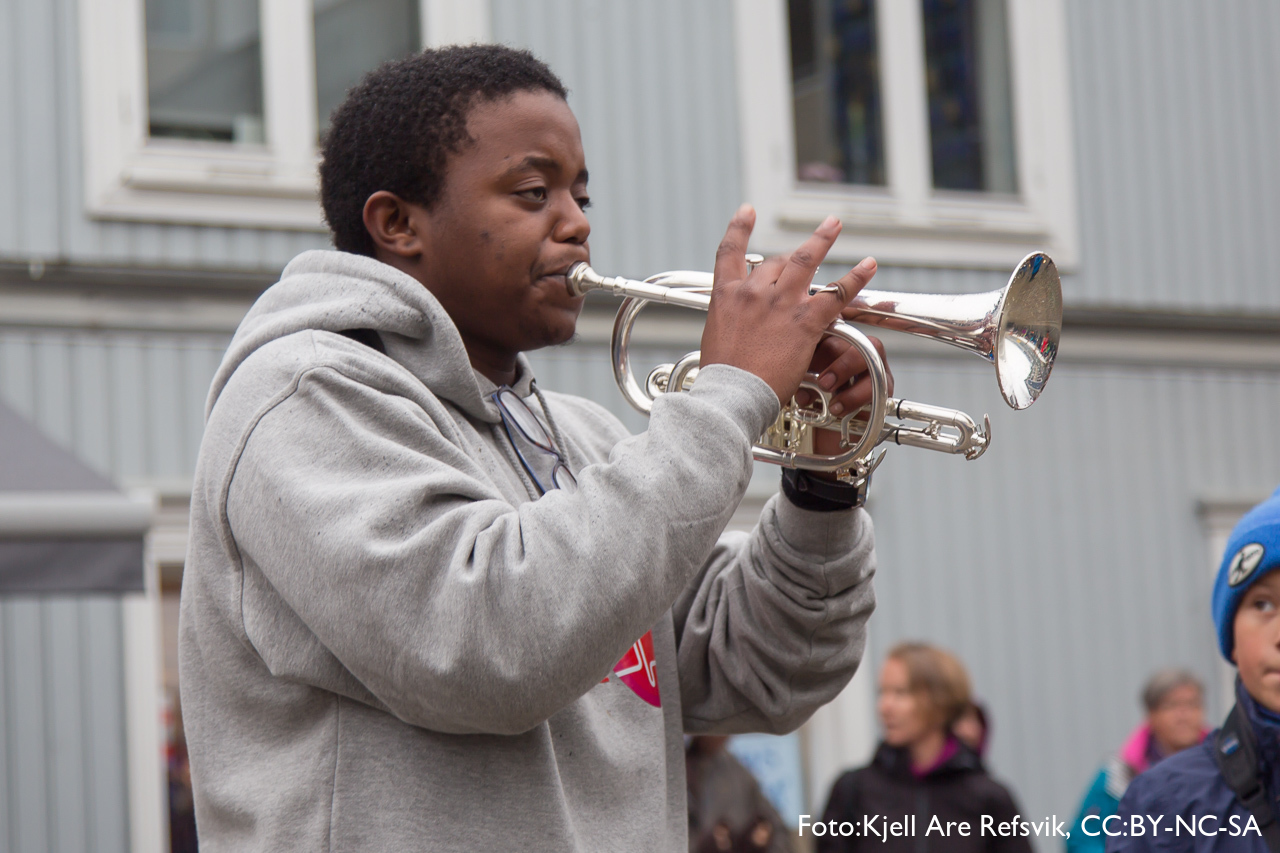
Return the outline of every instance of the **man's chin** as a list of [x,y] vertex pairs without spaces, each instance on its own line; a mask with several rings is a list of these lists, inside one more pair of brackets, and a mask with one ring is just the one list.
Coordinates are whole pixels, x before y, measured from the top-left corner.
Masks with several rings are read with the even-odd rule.
[[521,351],[528,352],[550,347],[565,346],[577,342],[580,338],[576,331],[576,324],[565,327],[548,328],[544,333],[533,338]]
[[575,314],[571,322],[553,330],[549,340],[548,346],[563,346],[574,342],[579,339],[577,332],[577,315]]

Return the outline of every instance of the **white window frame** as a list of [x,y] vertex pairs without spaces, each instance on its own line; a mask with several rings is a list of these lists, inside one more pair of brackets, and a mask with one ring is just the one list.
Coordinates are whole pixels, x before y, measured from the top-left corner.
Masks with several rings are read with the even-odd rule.
[[[265,144],[253,145],[150,138],[148,131],[145,0],[79,0],[85,207],[90,218],[325,231],[318,202],[316,97],[312,0],[260,0]],[[490,0],[420,0],[423,45],[484,42],[491,39]]]
[[1031,250],[1048,250],[1060,268],[1072,269],[1078,258],[1078,232],[1064,0],[1009,0],[1009,32],[1018,192],[1017,196],[933,190],[922,13],[919,0],[875,0],[887,176],[885,188],[799,183],[796,178],[786,0],[737,0],[735,30],[745,196],[759,211],[752,247],[766,253],[790,251],[829,213],[841,217],[845,228],[828,258],[838,262],[855,262],[868,255],[890,264],[1006,269]]
[[[165,853],[169,852],[169,799],[164,732],[161,725],[162,675],[162,648],[160,640],[160,603],[159,573],[152,536],[149,532],[144,548],[144,591],[121,596],[125,693],[126,755],[130,849],[134,853]],[[140,489],[134,491],[135,497],[156,505],[154,494]]]

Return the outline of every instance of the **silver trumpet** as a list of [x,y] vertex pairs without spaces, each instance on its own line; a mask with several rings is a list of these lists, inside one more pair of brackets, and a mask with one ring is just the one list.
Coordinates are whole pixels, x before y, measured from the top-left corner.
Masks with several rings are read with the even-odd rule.
[[[1060,278],[1052,259],[1038,251],[1021,260],[1004,289],[965,295],[919,294],[864,290],[844,309],[847,320],[939,340],[981,356],[994,365],[1001,393],[1010,407],[1024,410],[1037,399],[1048,379],[1060,340],[1062,307]],[[865,360],[873,391],[870,404],[839,418],[828,411],[832,394],[819,386],[815,374],[801,382],[814,401],[801,407],[793,397],[753,448],[754,459],[787,467],[834,473],[845,482],[863,484],[882,460],[884,451],[872,456],[876,446],[886,442],[977,458],[987,449],[992,433],[987,415],[980,426],[965,412],[889,397],[886,367],[867,336],[849,323],[838,319],[825,331],[857,348]],[[709,308],[713,276],[707,272],[677,271],[660,273],[643,281],[601,276],[583,262],[571,267],[566,280],[573,296],[599,289],[624,298],[614,323],[610,349],[615,379],[627,402],[646,415],[659,394],[690,389],[698,372],[699,352],[691,352],[673,364],[658,365],[641,385],[628,362],[632,329],[641,311],[652,301],[705,311]],[[813,430],[821,428],[839,431],[842,451],[834,456],[813,453]],[[748,254],[748,264],[754,268],[764,258]],[[823,292],[824,286],[811,285],[811,293]]]

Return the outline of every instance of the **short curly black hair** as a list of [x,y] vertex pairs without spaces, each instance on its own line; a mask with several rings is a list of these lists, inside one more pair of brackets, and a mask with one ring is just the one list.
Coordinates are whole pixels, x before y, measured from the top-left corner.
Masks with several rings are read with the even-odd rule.
[[374,256],[374,242],[363,224],[363,208],[370,195],[383,189],[407,200],[430,208],[438,199],[445,183],[447,157],[471,140],[466,131],[466,115],[477,101],[492,101],[518,91],[546,91],[567,99],[567,89],[548,66],[528,52],[499,45],[471,45],[430,49],[403,59],[387,62],[368,74],[332,114],[330,127],[323,141],[320,174],[321,203],[337,250]]

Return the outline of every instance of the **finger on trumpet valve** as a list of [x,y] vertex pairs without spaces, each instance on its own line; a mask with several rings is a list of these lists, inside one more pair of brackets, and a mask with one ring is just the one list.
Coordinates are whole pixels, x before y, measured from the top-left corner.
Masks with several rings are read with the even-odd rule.
[[754,271],[754,269],[764,262],[765,259],[763,255],[755,253],[747,253],[745,256],[745,260],[748,267],[748,272]]

